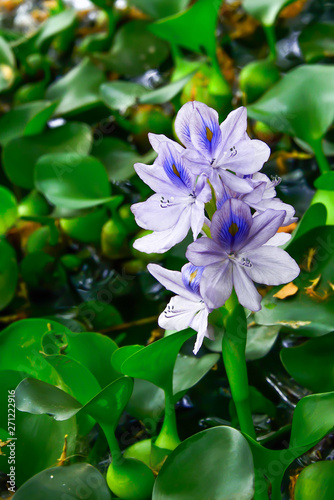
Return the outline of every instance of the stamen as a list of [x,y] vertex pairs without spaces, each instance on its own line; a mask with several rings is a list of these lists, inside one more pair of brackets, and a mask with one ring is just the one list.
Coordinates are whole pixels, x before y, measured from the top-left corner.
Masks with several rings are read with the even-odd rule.
[[278,186],[281,182],[281,178],[277,175],[272,175],[271,178],[272,183],[273,187],[274,187]]
[[235,156],[237,153],[236,147],[234,146],[230,148],[230,158]]
[[172,201],[171,203],[169,199],[165,200],[166,199],[162,196],[160,200],[160,207],[163,208],[167,208],[171,206],[172,206]]
[[251,261],[247,258],[243,257],[240,262],[241,265],[245,267],[251,268],[253,265]]

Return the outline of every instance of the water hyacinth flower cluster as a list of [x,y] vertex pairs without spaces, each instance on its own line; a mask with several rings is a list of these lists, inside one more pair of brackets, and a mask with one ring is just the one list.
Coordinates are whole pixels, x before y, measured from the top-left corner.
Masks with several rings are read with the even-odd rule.
[[197,101],[190,101],[182,107],[176,117],[175,130],[183,146],[162,135],[149,134],[150,143],[158,155],[153,165],[136,164],[135,169],[140,178],[155,192],[147,201],[135,204],[132,208],[137,224],[153,233],[136,240],[134,248],[147,253],[163,253],[182,241],[191,229],[194,241],[188,247],[186,254],[189,263],[183,266],[180,272],[168,270],[156,264],[148,264],[148,270],[164,287],[176,294],[159,317],[159,325],[163,328],[179,331],[191,326],[198,333],[193,353],[198,352],[205,336],[213,337],[207,317],[211,311],[224,305],[234,289],[241,305],[252,311],[261,310],[261,297],[254,283],[269,285],[278,285],[290,282],[297,277],[300,271],[296,263],[280,246],[287,242],[290,237],[289,233],[277,232],[279,227],[290,224],[294,220],[294,209],[277,198],[275,188],[280,179],[270,179],[264,174],[259,172],[270,156],[270,149],[264,142],[250,139],[247,133],[247,108],[241,107],[231,112],[223,123],[219,124],[218,112]]

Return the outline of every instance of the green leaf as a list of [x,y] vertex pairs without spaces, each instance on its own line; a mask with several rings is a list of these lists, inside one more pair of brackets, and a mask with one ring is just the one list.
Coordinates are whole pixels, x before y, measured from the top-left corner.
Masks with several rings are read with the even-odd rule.
[[[163,338],[145,347],[135,346],[128,346],[120,349],[115,352],[112,358],[112,365],[126,375],[136,378],[141,378],[149,381],[166,391],[170,390],[172,385],[173,371],[177,355],[184,342],[194,334],[193,330],[188,329],[181,332],[178,332]],[[136,349],[136,353],[132,353],[130,348]],[[117,361],[121,358],[122,362]]]
[[248,115],[252,118],[264,122],[273,129],[300,138],[313,147],[323,136],[334,120],[334,98],[332,90],[334,83],[334,66],[316,65],[306,65],[297,67],[288,73],[256,102],[248,107]]
[[99,87],[106,79],[103,71],[97,67],[87,58],[81,61],[79,65],[70,70],[67,74],[48,87],[46,94],[46,98],[50,100],[55,100],[59,101],[56,111],[56,115],[67,115],[85,111],[97,105],[101,102],[99,92]]
[[16,406],[18,410],[34,414],[47,414],[53,416],[55,420],[60,421],[66,420],[82,411],[86,414],[93,417],[101,426],[102,428],[115,429],[119,419],[131,395],[133,384],[132,379],[127,377],[123,377],[116,380],[107,386],[88,402],[83,406],[74,398],[57,387],[37,379],[27,378],[22,381],[16,389]]
[[242,3],[244,9],[252,16],[265,26],[272,26],[275,22],[278,15],[282,9],[291,3],[296,0],[243,0]]
[[334,172],[330,171],[332,172],[328,172],[321,175],[315,180],[314,185],[317,189],[324,190],[334,191]]
[[208,354],[200,357],[200,358],[193,356],[187,356],[179,354],[176,360],[173,372],[173,390],[175,401],[178,401],[183,393],[190,388],[196,385],[205,375],[218,361],[220,358],[220,354]]
[[67,332],[71,332],[64,326],[54,321],[42,319],[25,319],[14,323],[3,330],[0,335],[0,364],[2,370],[15,370],[26,373],[30,376],[37,377],[42,380],[57,384],[61,382],[58,374],[54,368],[49,365],[40,352],[42,347],[42,338],[48,330],[48,323],[54,331],[62,333]]
[[4,146],[12,139],[24,135],[34,135],[42,132],[47,122],[52,115],[56,107],[56,103],[52,103],[48,101],[33,101],[14,108],[0,118],[0,143]]
[[294,492],[294,500],[312,500],[315,498],[318,500],[331,500],[334,496],[334,462],[330,460],[326,460],[311,464],[304,469],[302,471],[299,475],[297,480]]
[[91,148],[92,138],[90,127],[83,123],[72,122],[30,137],[18,137],[10,141],[3,149],[3,164],[5,172],[9,179],[16,185],[28,189],[34,188],[34,171],[35,165],[38,159],[45,154],[66,152],[69,155],[81,155],[88,154]]
[[[169,456],[163,466],[157,478],[153,492],[152,500],[186,500],[190,499],[197,500],[212,498],[216,500],[252,500],[254,492],[253,485],[254,480],[253,461],[251,451],[246,440],[239,431],[232,428],[219,426],[198,433],[181,443]],[[219,463],[221,466],[217,474],[217,467]]]
[[[15,442],[15,460],[16,486],[19,487],[32,476],[37,473],[46,468],[54,466],[61,455],[64,444],[64,436],[68,434],[67,445],[67,450],[68,456],[75,452],[75,448],[77,431],[75,417],[65,422],[57,422],[46,415],[31,415],[15,411],[15,437],[18,439]],[[7,401],[8,397],[8,391],[15,390],[15,388],[27,374],[24,371],[0,370],[0,396],[2,401]],[[8,428],[8,411],[7,404],[3,404],[0,409],[0,427]],[[8,449],[1,449],[7,455],[0,455],[0,470],[6,473],[9,473]],[[7,432],[6,439],[10,437]]]
[[[295,295],[281,300],[274,296],[283,286],[273,287],[262,301],[262,309],[254,315],[255,322],[260,325],[278,325],[290,327],[298,334],[314,337],[320,336],[333,331],[333,325],[334,317],[333,312],[334,294],[329,284],[333,279],[333,258],[334,226],[322,226],[310,230],[293,240],[287,248],[288,253],[301,265],[301,274],[293,281],[299,290]],[[320,275],[320,280],[313,293],[308,287],[312,287],[312,280],[316,280]]]
[[330,22],[322,22],[320,23],[310,24],[303,30],[299,37],[299,44],[304,57],[307,63],[312,63],[325,57],[330,57],[334,55],[334,23]]
[[169,41],[173,41],[173,43],[182,47],[198,53],[204,53],[215,60],[216,58],[216,42],[215,35],[218,13],[221,2],[218,0],[209,1],[205,0],[199,0],[186,11],[185,11],[154,23],[150,25],[150,30],[155,34],[165,40]]
[[47,500],[71,499],[73,500],[78,499],[84,495],[87,500],[111,500],[111,495],[105,479],[99,471],[91,465],[86,463],[79,463],[64,467],[53,467],[43,471],[31,478],[19,489],[15,495],[15,500],[24,500],[28,499],[35,500]]
[[15,75],[14,71],[16,67],[16,63],[14,54],[10,46],[3,37],[0,36],[0,92],[1,92],[10,88],[14,81]]
[[62,230],[66,234],[71,238],[79,241],[83,243],[93,243],[96,245],[100,245],[101,235],[102,228],[109,218],[108,212],[105,207],[98,208],[91,213],[85,214],[79,217],[71,218],[62,218],[58,221]]
[[148,23],[141,20],[129,21],[118,29],[111,50],[108,54],[104,54],[97,56],[111,69],[122,75],[133,76],[139,75],[150,69],[159,67],[162,62],[165,61],[168,55],[168,45],[163,41],[158,38],[147,29]]
[[334,344],[334,333],[318,338],[312,339],[305,343],[299,346],[291,348],[286,348],[282,349],[280,354],[283,365],[289,374],[299,383],[312,391],[317,393],[334,391],[334,377],[333,366]]
[[[290,240],[290,244],[298,238],[302,236],[312,229],[316,228],[320,226],[324,226],[326,224],[327,214],[326,206],[321,203],[315,203],[310,206],[305,213],[302,218],[295,232],[293,233],[292,240]],[[328,207],[329,209],[332,207]]]
[[[15,252],[13,248],[4,240],[0,239],[0,310],[4,309],[11,301],[14,297],[18,280],[19,271]],[[1,342],[1,336],[0,338],[0,344]],[[1,359],[1,353],[0,356]]]
[[49,17],[43,25],[42,25],[35,42],[35,47],[45,53],[53,38],[60,34],[74,25],[76,20],[76,11],[73,9],[67,9],[62,12],[53,16]]
[[101,97],[103,101],[110,109],[114,109],[124,111],[129,107],[135,105],[139,99],[139,97],[146,94],[150,92],[148,89],[138,83],[126,81],[114,81],[105,83],[100,86],[100,91]]
[[128,5],[133,5],[146,14],[154,19],[158,19],[173,15],[178,13],[186,8],[189,3],[189,0],[155,0],[148,2],[145,0],[130,0]]
[[81,209],[93,207],[110,201],[111,197],[111,189],[105,168],[98,160],[91,156],[87,156],[79,154],[62,153],[46,155],[39,159],[36,165],[35,172],[35,183],[36,187],[47,199],[51,203],[62,208],[68,208]]
[[[62,353],[62,356],[67,357],[80,363],[92,373],[102,388],[119,378],[119,374],[114,370],[111,364],[111,356],[117,349],[115,342],[108,337],[99,333],[91,332],[82,332],[78,333],[67,330],[62,337],[62,344],[67,348],[63,351],[58,351],[53,347],[58,337],[56,332],[47,333],[43,338],[43,349],[47,354],[51,352],[58,354]],[[93,308],[88,308],[85,312],[95,315],[97,311]]]
[[248,327],[247,339],[246,348],[246,359],[251,360],[255,360],[260,359],[266,356],[273,346],[281,328],[280,326],[265,326],[253,325]]
[[193,72],[178,80],[159,88],[153,90],[146,94],[144,94],[139,98],[139,102],[145,104],[162,104],[171,101],[184,87],[193,75]]
[[17,217],[17,203],[15,198],[13,194],[6,188],[0,185],[0,235],[5,234],[9,228],[15,224]]
[[139,155],[129,144],[117,138],[111,137],[105,137],[102,141],[93,145],[92,155],[98,158],[103,163],[107,170],[108,177],[110,181],[124,181],[135,175],[134,164],[138,162],[143,163],[151,163],[156,157],[156,153],[152,150],[144,156]]

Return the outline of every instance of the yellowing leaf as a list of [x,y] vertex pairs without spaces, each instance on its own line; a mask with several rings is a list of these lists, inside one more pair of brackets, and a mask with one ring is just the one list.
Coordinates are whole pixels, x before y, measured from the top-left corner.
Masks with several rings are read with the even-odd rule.
[[298,287],[292,282],[290,282],[282,288],[275,294],[272,296],[274,297],[282,300],[288,297],[295,295],[298,291]]

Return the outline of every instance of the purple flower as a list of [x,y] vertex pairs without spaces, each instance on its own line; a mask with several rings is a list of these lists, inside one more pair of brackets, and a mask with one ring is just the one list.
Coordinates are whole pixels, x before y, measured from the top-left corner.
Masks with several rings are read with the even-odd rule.
[[148,253],[160,253],[165,252],[185,238],[191,227],[195,240],[202,229],[205,219],[204,206],[211,198],[211,189],[204,174],[198,177],[188,167],[187,162],[182,156],[179,148],[184,149],[180,146],[176,147],[172,141],[159,142],[159,155],[152,166],[136,163],[135,168],[137,173],[142,180],[152,188],[156,193],[146,201],[136,204],[131,207],[138,225],[144,229],[153,230],[152,234],[136,240],[134,246],[138,250]]
[[220,209],[212,216],[211,231],[212,238],[204,237],[189,245],[186,255],[189,261],[196,266],[206,266],[203,272],[200,287],[201,294],[209,307],[214,308],[222,306],[231,295],[233,286],[238,297],[240,304],[253,311],[261,310],[261,296],[257,291],[253,282],[269,285],[277,285],[290,282],[298,276],[300,269],[294,260],[283,250],[276,247],[286,241],[282,233],[277,233],[278,228],[282,225],[287,212],[268,209],[259,215],[252,217],[250,207],[243,201],[233,198],[227,200]]
[[253,186],[253,191],[249,193],[237,193],[226,186],[223,186],[221,196],[217,201],[217,209],[220,209],[227,200],[231,198],[236,198],[248,204],[252,208],[256,210],[255,216],[269,208],[275,210],[285,211],[286,215],[282,225],[288,225],[297,220],[294,216],[295,210],[291,205],[283,203],[276,195],[275,187],[280,183],[281,179],[276,177],[271,180],[264,174],[258,172],[248,177]]
[[189,263],[183,266],[181,272],[167,270],[156,264],[149,264],[147,267],[150,273],[167,289],[178,295],[172,298],[158,320],[159,326],[165,329],[170,329],[180,331],[190,327],[198,332],[194,349],[196,355],[202,344],[204,337],[212,338],[212,327],[208,325],[208,315],[211,311],[206,305],[200,294],[200,282],[203,271],[203,267],[196,267]]
[[206,172],[218,196],[222,189],[222,183],[238,193],[249,193],[254,188],[247,178],[241,176],[252,174],[260,170],[270,154],[270,149],[264,142],[257,140],[251,140],[247,134],[247,108],[241,107],[231,112],[223,123],[219,126],[218,113],[204,104],[196,101],[192,101],[185,104],[178,112],[175,123],[175,129],[179,138],[186,148],[185,156],[191,160],[193,171],[197,173]]

